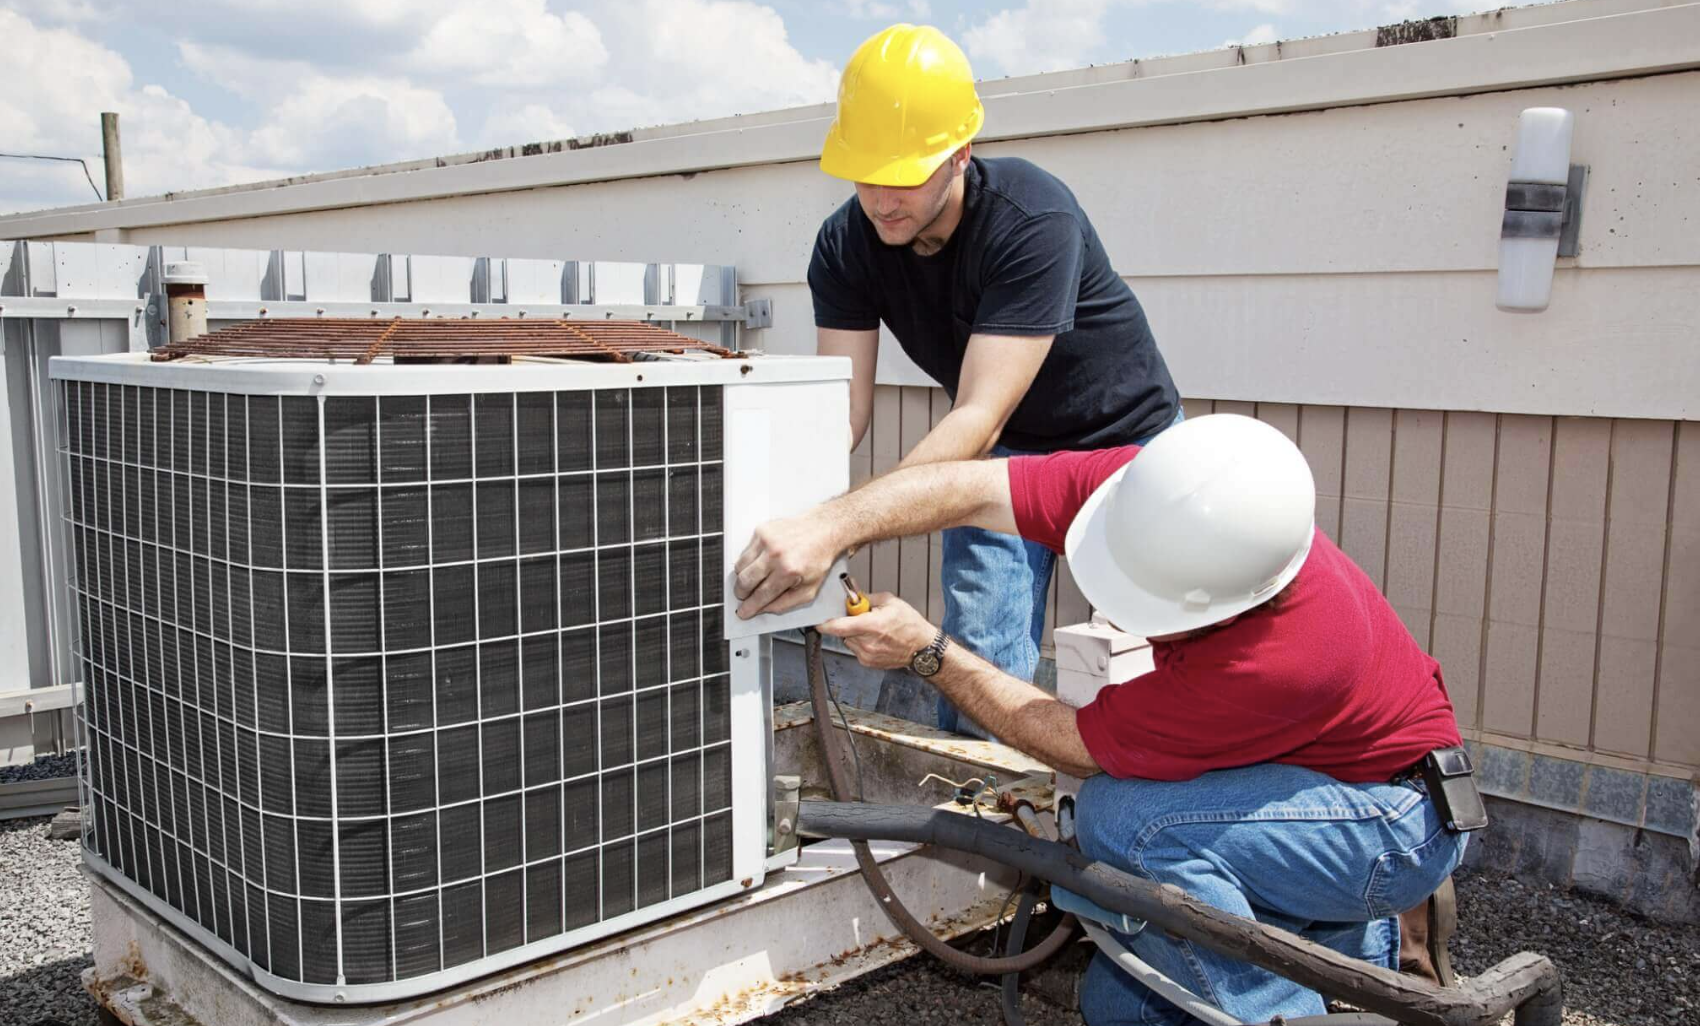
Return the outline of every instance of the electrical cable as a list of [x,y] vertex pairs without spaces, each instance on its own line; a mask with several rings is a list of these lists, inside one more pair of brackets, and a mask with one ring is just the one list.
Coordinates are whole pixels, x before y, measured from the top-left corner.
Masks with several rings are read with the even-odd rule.
[[[1012,957],[989,957],[973,955],[958,950],[938,937],[914,916],[898,898],[875,861],[866,841],[851,840],[851,847],[864,880],[889,919],[915,944],[955,968],[978,975],[1002,975],[1032,968],[1049,959],[1066,944],[1073,932],[1074,918],[1067,914],[1046,938],[1028,952]],[[811,628],[805,631],[805,657],[817,736],[831,792],[837,801],[846,801],[849,789],[828,711],[831,701],[827,691],[820,634]]]
[[80,165],[88,181],[98,200],[104,201],[105,198],[95,184],[85,161],[81,158],[32,154],[0,153],[0,158],[41,160],[46,161],[74,162]]
[[865,801],[865,783],[859,755],[848,718],[827,675],[823,660],[820,668],[823,679],[826,683],[826,689],[832,705],[837,712],[845,733],[845,739],[853,760],[856,777],[856,801]]
[[[1032,914],[1037,902],[1036,884],[1023,889],[1014,917],[1011,922],[1009,936],[1004,948],[1005,956],[1015,956],[1021,951]],[[1027,1026],[1020,1002],[1020,972],[1010,972],[1003,975],[1000,982],[1000,996],[1002,1013],[1006,1026]]]

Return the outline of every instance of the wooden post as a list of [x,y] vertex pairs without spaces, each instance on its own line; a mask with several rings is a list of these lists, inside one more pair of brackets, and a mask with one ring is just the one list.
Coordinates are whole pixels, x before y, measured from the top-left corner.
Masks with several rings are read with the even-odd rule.
[[106,198],[110,201],[121,200],[124,196],[124,188],[120,140],[118,121],[119,115],[114,112],[102,112],[101,120],[106,179]]

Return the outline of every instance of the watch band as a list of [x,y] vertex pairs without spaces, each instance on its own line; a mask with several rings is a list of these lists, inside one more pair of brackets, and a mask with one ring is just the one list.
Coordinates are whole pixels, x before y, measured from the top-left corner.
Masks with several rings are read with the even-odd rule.
[[924,678],[929,678],[936,674],[942,666],[942,658],[951,641],[941,626],[932,642],[924,648],[917,651],[911,658],[909,667],[915,674]]

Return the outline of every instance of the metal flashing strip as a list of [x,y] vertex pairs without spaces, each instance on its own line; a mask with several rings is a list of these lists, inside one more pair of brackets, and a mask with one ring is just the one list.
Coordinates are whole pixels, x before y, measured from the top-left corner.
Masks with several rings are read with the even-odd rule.
[[78,805],[78,782],[75,776],[22,781],[0,784],[0,821],[53,814],[67,807]]
[[[763,327],[771,325],[771,307],[655,304],[524,305],[457,303],[259,301],[258,300],[212,300],[207,303],[209,321],[283,320],[308,318],[389,320],[396,317],[451,319],[472,318],[583,322],[731,322],[746,326]],[[24,319],[126,319],[144,316],[150,303],[142,299],[76,298],[0,296],[0,317]]]
[[164,270],[167,261],[187,260],[205,268],[209,320],[423,318],[587,322],[632,321],[736,350],[741,332],[770,326],[770,315],[759,301],[740,305],[736,269],[728,265],[575,260],[547,257],[476,257],[67,242],[0,241],[0,319],[119,320],[128,323],[131,351],[164,345],[167,333]]
[[5,691],[0,693],[0,720],[72,708],[82,701],[84,690],[81,682],[53,686]]

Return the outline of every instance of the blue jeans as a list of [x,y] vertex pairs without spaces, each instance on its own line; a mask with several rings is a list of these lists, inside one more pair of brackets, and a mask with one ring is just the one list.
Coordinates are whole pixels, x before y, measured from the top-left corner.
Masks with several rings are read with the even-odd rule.
[[[1024,681],[1033,681],[1044,631],[1047,596],[1056,556],[1050,549],[1014,536],[972,527],[944,529],[941,581],[945,605],[943,628],[951,638],[1005,672]],[[938,726],[943,730],[986,737],[984,730],[965,716],[945,697],[938,696]],[[1004,457],[1033,454],[999,445],[992,449],[993,456]],[[1184,420],[1184,412],[1178,408],[1170,427]],[[1138,440],[1143,446],[1155,435]]]
[[[1374,965],[1398,969],[1398,912],[1419,905],[1454,871],[1463,856],[1466,836],[1446,831],[1420,783],[1346,784],[1312,770],[1287,765],[1263,764],[1212,772],[1182,783],[1116,778],[1101,774],[1086,780],[1077,800],[1078,840],[1083,853],[1138,876],[1179,887],[1216,908],[1282,928]],[[1324,1014],[1323,1000],[1314,990],[1149,927],[1122,942],[1149,964],[1244,1023],[1264,1023],[1277,1014],[1288,1017]],[[1089,1025],[1196,1026],[1193,1019],[1140,984],[1101,953],[1094,958],[1080,987],[1082,1014]]]

